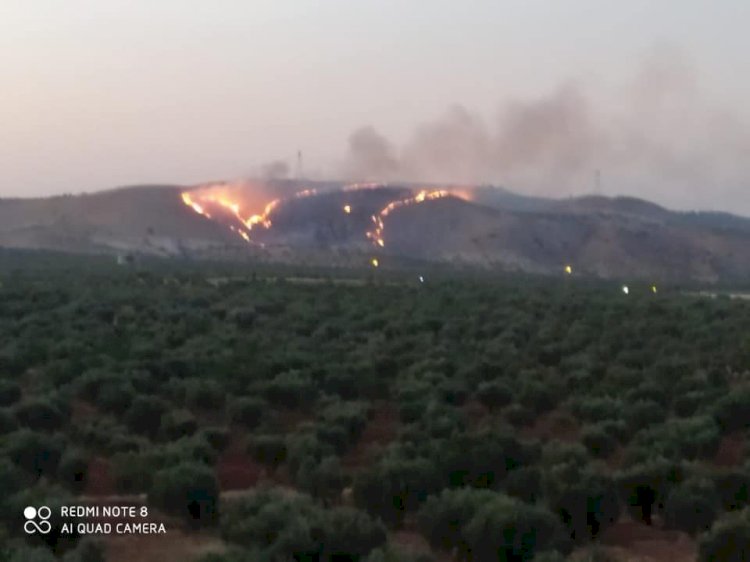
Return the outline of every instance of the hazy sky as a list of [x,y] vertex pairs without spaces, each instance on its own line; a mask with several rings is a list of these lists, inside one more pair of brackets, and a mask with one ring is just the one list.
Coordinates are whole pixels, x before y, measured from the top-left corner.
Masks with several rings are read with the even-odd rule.
[[[334,177],[346,170],[350,135],[361,126],[373,126],[400,158],[421,162],[409,168],[414,176],[426,168],[424,139],[456,104],[489,136],[488,159],[538,147],[539,139],[515,145],[509,112],[527,109],[537,121],[546,117],[527,104],[555,100],[562,90],[584,109],[586,155],[545,156],[543,165],[529,157],[524,169],[484,161],[461,165],[457,176],[445,180],[486,179],[537,193],[563,195],[592,190],[594,169],[601,168],[604,193],[629,192],[680,208],[707,207],[750,213],[750,165],[740,160],[750,146],[746,104],[750,96],[748,67],[750,4],[747,0],[631,0],[626,2],[611,0],[284,0],[2,0],[0,8],[0,196],[30,196],[94,190],[135,183],[187,183],[250,175],[272,160],[292,158],[302,148],[307,174]],[[575,159],[575,172],[554,181],[561,160]],[[657,93],[649,92],[648,111],[630,107],[654,82]],[[671,112],[654,133],[652,113]],[[683,115],[701,115],[681,129]],[[669,140],[672,125],[677,127],[674,146]],[[658,89],[666,73],[667,95]],[[606,136],[607,150],[596,148]],[[657,136],[647,150],[639,146]]]

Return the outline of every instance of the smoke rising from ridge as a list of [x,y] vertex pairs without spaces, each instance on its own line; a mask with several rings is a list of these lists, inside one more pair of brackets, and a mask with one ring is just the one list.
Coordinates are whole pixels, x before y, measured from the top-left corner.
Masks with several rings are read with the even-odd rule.
[[701,94],[696,74],[680,54],[664,48],[645,59],[629,82],[605,103],[593,90],[571,80],[549,94],[535,99],[504,101],[493,121],[456,104],[435,120],[419,125],[405,144],[399,148],[370,125],[352,132],[342,172],[347,178],[374,181],[410,181],[452,183],[489,183],[532,194],[559,196],[594,192],[596,171],[601,169],[603,190],[607,195],[624,194],[642,196],[679,208],[714,207],[715,194],[725,201],[735,201],[739,211],[750,214],[750,127],[739,113],[715,106]]

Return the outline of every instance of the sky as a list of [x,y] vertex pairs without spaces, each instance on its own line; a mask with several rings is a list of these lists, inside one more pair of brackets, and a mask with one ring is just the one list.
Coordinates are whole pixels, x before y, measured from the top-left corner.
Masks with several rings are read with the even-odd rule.
[[546,0],[212,0],[2,0],[0,10],[0,197],[29,197],[93,191],[131,184],[193,183],[263,174],[271,162],[284,161],[293,170],[298,149],[302,151],[305,177],[495,183],[527,193],[562,197],[594,191],[645,197],[674,208],[727,210],[750,215],[750,165],[742,159],[750,148],[750,76],[748,69],[750,5],[746,0],[630,0]]

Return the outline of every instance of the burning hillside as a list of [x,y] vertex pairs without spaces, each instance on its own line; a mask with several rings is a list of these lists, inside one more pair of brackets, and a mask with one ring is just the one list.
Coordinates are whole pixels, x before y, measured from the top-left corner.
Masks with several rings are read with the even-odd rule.
[[466,188],[277,180],[264,182],[214,183],[191,187],[146,186],[85,195],[33,200],[0,200],[0,246],[15,248],[42,248],[76,252],[103,252],[219,259],[281,261],[289,263],[390,268],[399,260],[432,261],[494,268],[560,274],[568,264],[577,274],[610,277],[706,281],[746,279],[750,276],[750,221],[741,217],[712,213],[676,213],[638,201],[604,198],[557,201],[529,198],[494,188]]
[[[238,183],[201,186],[181,193],[182,201],[196,213],[208,219],[223,223],[249,243],[262,244],[266,236],[256,236],[259,230],[270,230],[279,215],[286,227],[294,229],[311,220],[317,222],[330,222],[330,215],[333,209],[343,214],[353,228],[364,213],[368,215],[375,228],[360,226],[362,238],[371,240],[376,246],[385,247],[386,218],[400,208],[446,197],[462,197],[466,195],[446,189],[416,189],[391,187],[381,184],[348,184],[337,190],[332,190],[322,193],[314,188],[303,189],[288,196],[271,198],[262,203],[258,203],[258,196],[268,189],[255,184]],[[306,206],[307,213],[295,213],[294,201],[314,197],[318,200]],[[387,202],[382,205],[383,195]]]
[[[263,188],[258,186],[239,183],[240,184],[220,184],[203,186],[181,193],[182,201],[195,212],[203,217],[225,223],[248,243],[253,243],[250,234],[253,229],[268,229],[272,226],[271,215],[282,202],[282,198],[273,198],[264,203],[261,208],[256,208],[258,195],[262,194]],[[300,198],[312,196],[317,192],[314,188],[296,192],[291,198]]]

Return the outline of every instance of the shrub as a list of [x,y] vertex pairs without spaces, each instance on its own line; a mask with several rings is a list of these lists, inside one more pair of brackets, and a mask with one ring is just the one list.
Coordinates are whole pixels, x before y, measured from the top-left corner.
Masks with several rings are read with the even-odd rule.
[[167,409],[166,403],[162,400],[153,396],[138,396],[133,402],[125,415],[125,423],[133,432],[151,437],[157,435],[161,426],[162,417]]
[[2,379],[0,382],[0,407],[11,406],[20,400],[22,395],[20,386],[15,382]]
[[509,472],[504,482],[504,491],[509,495],[528,503],[534,503],[542,496],[542,474],[538,467],[522,467]]
[[112,460],[113,474],[117,491],[124,494],[133,494],[147,492],[151,488],[155,467],[153,461],[146,455],[134,452],[116,454]]
[[81,492],[85,486],[90,458],[83,451],[76,449],[67,449],[62,457],[57,471],[60,482],[74,492]]
[[342,557],[348,560],[356,560],[369,554],[372,550],[385,544],[387,536],[385,527],[378,521],[374,520],[367,514],[357,509],[346,507],[339,507],[324,513],[324,523],[325,527],[321,560],[333,560]]
[[14,409],[15,415],[20,425],[27,427],[33,430],[47,431],[50,432],[60,428],[67,419],[60,409],[50,401],[42,398],[34,398],[19,403]]
[[536,413],[540,413],[551,410],[557,402],[558,398],[553,388],[541,382],[528,382],[523,385],[519,394],[519,402],[524,406]]
[[295,484],[302,490],[316,498],[327,499],[331,499],[340,494],[344,484],[344,475],[338,458],[331,456],[325,458],[318,462],[314,459],[309,459],[304,462],[295,475]]
[[199,431],[198,436],[205,440],[209,445],[217,451],[222,451],[228,444],[230,436],[229,429],[222,427],[215,427],[212,426],[204,428]]
[[453,490],[445,490],[438,495],[430,496],[417,514],[417,519],[420,531],[434,547],[446,550],[462,547],[464,545],[463,526],[468,523],[481,506],[494,500],[497,496],[494,492],[487,490],[476,490],[468,488]]
[[458,406],[464,403],[468,397],[469,393],[466,383],[464,381],[453,378],[448,378],[440,382],[437,388],[440,398],[447,403],[456,406]]
[[357,504],[388,523],[396,523],[402,520],[407,512],[416,510],[429,494],[438,490],[444,482],[440,469],[433,460],[420,457],[416,458],[400,452],[392,452],[383,457],[378,463],[359,473],[355,478],[353,488],[354,499]]
[[279,374],[272,380],[267,383],[265,387],[265,394],[269,401],[280,406],[292,409],[310,403],[311,397],[315,397],[315,388],[309,377],[297,371],[287,371]]
[[288,435],[285,440],[287,447],[287,463],[289,468],[292,473],[296,473],[305,462],[321,462],[323,458],[334,455],[335,452],[330,445],[321,441],[315,433],[303,431]]
[[746,428],[750,425],[750,386],[744,386],[746,387],[736,388],[719,399],[714,405],[713,412],[716,420],[725,432]]
[[619,400],[608,397],[589,397],[587,398],[580,398],[574,401],[573,405],[573,411],[582,419],[589,422],[598,422],[608,420],[616,420],[622,417],[624,408],[622,402]]
[[708,404],[709,399],[705,392],[699,391],[694,391],[675,397],[673,404],[673,409],[676,414],[684,417],[691,416],[697,413],[701,407]]
[[653,400],[640,400],[625,408],[624,417],[632,433],[634,433],[641,429],[664,421],[667,415],[667,411],[664,406]]
[[715,491],[712,484],[705,484],[688,480],[677,486],[671,491],[665,502],[664,518],[667,525],[684,531],[691,535],[708,530],[716,518],[718,510]]
[[197,431],[198,425],[194,416],[188,410],[172,410],[162,417],[161,432],[164,438],[168,440],[173,440],[192,435]]
[[258,549],[258,559],[285,560],[357,560],[369,554],[372,550],[386,543],[386,531],[382,525],[361,511],[350,508],[335,508],[331,510],[324,510],[307,495],[272,488],[258,490],[227,505],[221,519],[222,536],[226,541]]
[[211,380],[191,378],[184,381],[185,397],[185,403],[187,407],[209,411],[218,410],[223,407],[225,400],[225,393],[220,384],[215,381]]
[[613,453],[617,447],[617,442],[607,431],[601,424],[598,424],[585,427],[581,435],[581,440],[594,457],[607,457]]
[[4,437],[4,445],[6,456],[11,459],[21,468],[31,474],[40,477],[44,475],[53,476],[57,469],[64,447],[64,440],[59,436],[36,432],[26,429],[22,429]]
[[709,531],[701,537],[699,544],[699,556],[701,562],[744,562],[750,558],[750,523],[747,512],[733,513],[721,518],[715,522]]
[[713,473],[716,490],[722,505],[725,510],[738,510],[750,504],[750,473],[745,469],[738,468],[734,469],[717,470]]
[[510,403],[513,399],[513,394],[509,385],[501,381],[498,380],[480,383],[476,393],[478,400],[490,410],[494,410],[502,407]]
[[697,458],[713,456],[716,452],[720,442],[720,430],[715,421],[709,416],[696,416],[698,417],[672,419],[663,424],[644,430],[635,437],[633,444],[640,447],[649,452],[652,457],[657,455],[678,460],[685,458],[692,460]]
[[229,419],[231,423],[244,426],[250,429],[255,428],[261,421],[268,411],[268,405],[265,400],[255,397],[241,397],[232,402],[229,407]]
[[259,435],[251,438],[249,444],[249,451],[255,460],[275,469],[283,463],[287,455],[287,449],[284,436],[280,435]]
[[15,493],[27,483],[28,477],[22,473],[18,466],[14,464],[8,458],[0,458],[0,502],[4,501],[4,499]]
[[169,513],[180,516],[193,523],[204,525],[213,523],[218,513],[219,489],[215,474],[210,468],[203,465],[192,463],[184,463],[173,467],[164,469],[156,473],[150,490],[148,494],[149,501]]
[[132,385],[128,382],[117,381],[113,382],[107,381],[98,391],[95,403],[103,412],[109,412],[119,416],[123,415],[131,405],[135,399],[136,393]]
[[616,488],[607,476],[591,471],[588,467],[576,468],[572,466],[557,465],[547,476],[550,481],[546,484],[549,504],[552,510],[558,514],[572,541],[581,544],[598,537],[605,528],[613,524],[621,513]]
[[673,463],[661,458],[634,465],[617,474],[617,480],[621,488],[626,503],[633,508],[638,510],[640,518],[647,524],[651,524],[655,506],[663,505],[666,498],[672,489],[683,480],[684,476],[680,467]]
[[465,489],[443,491],[440,495],[431,497],[420,511],[418,518],[423,534],[436,546],[447,548],[458,548],[462,556],[477,560],[532,560],[537,550],[544,550],[554,546],[560,538],[560,527],[554,515],[545,509],[528,505],[501,494],[489,491]]
[[515,427],[519,427],[531,424],[534,420],[536,416],[534,412],[520,404],[512,404],[504,409],[503,413],[507,421]]
[[0,435],[6,434],[16,430],[18,428],[18,424],[15,417],[8,408],[2,408],[0,411]]

